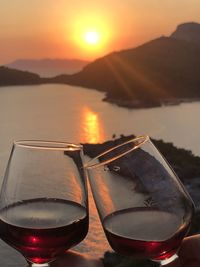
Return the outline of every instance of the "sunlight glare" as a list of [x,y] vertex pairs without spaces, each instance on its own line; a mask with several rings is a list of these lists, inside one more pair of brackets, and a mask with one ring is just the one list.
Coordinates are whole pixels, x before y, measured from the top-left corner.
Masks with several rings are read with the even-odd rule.
[[80,16],[74,21],[72,29],[72,36],[74,44],[76,45],[79,50],[79,51],[83,51],[84,55],[87,55],[87,57],[94,57],[100,54],[104,54],[107,49],[108,49],[110,36],[110,28],[109,24],[106,19],[102,16],[87,14],[88,15]]
[[83,115],[82,120],[84,132],[82,133],[84,138],[84,142],[94,144],[103,142],[104,138],[103,127],[103,125],[100,120],[98,114],[91,110],[89,107],[85,106],[84,108],[83,106],[82,117]]
[[86,42],[87,43],[92,45],[96,45],[100,40],[100,34],[96,31],[87,31],[84,36],[84,38]]

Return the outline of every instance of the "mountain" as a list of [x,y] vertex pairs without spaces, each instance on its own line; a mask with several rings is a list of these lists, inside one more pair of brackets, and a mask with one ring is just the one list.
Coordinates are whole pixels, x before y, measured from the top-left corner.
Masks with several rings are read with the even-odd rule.
[[38,60],[24,59],[20,59],[5,65],[8,67],[20,70],[33,72],[43,77],[52,77],[61,74],[71,74],[75,73],[79,71],[86,65],[89,63],[88,61],[63,59],[44,59]]
[[200,25],[199,23],[191,22],[189,23],[185,23],[178,25],[177,29],[171,35],[171,37],[176,39],[183,40],[190,42],[194,42],[195,43],[200,44]]
[[0,86],[13,85],[25,85],[40,84],[41,82],[39,75],[28,72],[22,71],[17,70],[8,68],[3,66],[1,66],[0,69]]
[[98,89],[107,92],[106,100],[117,103],[121,105],[132,106],[152,106],[159,105],[163,102],[174,101],[178,99],[193,98],[200,97],[200,46],[194,43],[191,43],[184,40],[180,40],[170,37],[161,37],[135,48],[121,51],[110,54],[91,63],[84,67],[82,71],[73,75],[61,75],[52,79],[53,82],[64,83]]

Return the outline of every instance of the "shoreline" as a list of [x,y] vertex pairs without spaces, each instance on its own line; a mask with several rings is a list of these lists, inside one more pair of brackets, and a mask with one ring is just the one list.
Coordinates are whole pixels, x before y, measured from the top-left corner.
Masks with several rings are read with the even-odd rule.
[[[116,106],[131,109],[155,108],[158,107],[179,105],[183,103],[200,102],[200,97],[182,97],[159,99],[125,99],[118,97],[113,97],[111,92],[109,93],[102,89],[88,86],[81,84],[68,81],[69,82],[63,81],[55,81],[54,78],[43,78],[36,74],[27,72],[28,71],[22,71],[13,69],[9,69],[3,66],[0,66],[0,72],[6,72],[7,71],[14,75],[18,74],[24,75],[25,79],[23,82],[20,77],[16,76],[14,80],[13,77],[0,81],[0,87],[19,86],[35,85],[52,84],[59,84],[85,88],[85,89],[94,90],[105,94],[104,95],[101,101],[105,102],[116,105]],[[0,73],[1,77],[2,73]]]
[[173,106],[179,105],[185,103],[187,103],[200,102],[200,97],[188,98],[183,98],[171,99],[161,100],[153,102],[145,102],[137,100],[126,100],[111,98],[106,96],[101,100],[104,102],[106,102],[117,106],[120,107],[131,109],[135,109],[152,108],[160,107]]

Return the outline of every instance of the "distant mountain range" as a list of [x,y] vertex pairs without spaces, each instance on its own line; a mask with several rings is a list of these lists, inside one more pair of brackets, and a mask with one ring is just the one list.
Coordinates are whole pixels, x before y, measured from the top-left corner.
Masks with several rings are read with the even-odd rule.
[[72,60],[68,59],[43,59],[39,60],[25,59],[20,59],[5,65],[8,67],[24,71],[27,71],[35,73],[43,77],[52,77],[61,74],[72,74],[82,70],[83,67],[89,63],[88,61],[79,60],[73,59]]
[[40,79],[40,83],[62,83],[86,87],[100,90],[106,92],[105,100],[116,103],[120,105],[132,107],[151,106],[160,105],[164,102],[171,102],[179,100],[193,99],[200,98],[200,24],[196,23],[185,23],[178,26],[175,32],[170,37],[161,37],[146,43],[138,47],[117,52],[112,53],[96,60],[88,64],[80,71],[71,75],[59,75],[52,78]]

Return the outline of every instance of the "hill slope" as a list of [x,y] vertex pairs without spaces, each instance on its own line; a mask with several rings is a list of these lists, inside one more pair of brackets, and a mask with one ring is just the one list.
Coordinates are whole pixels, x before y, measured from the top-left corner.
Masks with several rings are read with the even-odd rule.
[[200,97],[200,46],[195,44],[169,37],[161,37],[136,48],[112,53],[89,64],[79,73],[69,76],[63,75],[55,77],[52,81],[60,83],[67,83],[86,87],[93,88],[107,92],[107,100],[125,102],[141,105],[142,102],[145,105],[154,105],[166,100],[181,98],[193,98]]
[[77,72],[81,70],[85,65],[89,63],[88,61],[77,60],[61,59],[44,59],[38,60],[20,59],[22,60],[17,60],[6,65],[8,67],[20,70],[33,72],[43,77],[52,77],[61,74],[72,74]]
[[190,23],[185,23],[178,25],[177,29],[171,35],[171,37],[177,39],[195,43],[200,44],[200,24],[198,23],[192,22],[188,22]]
[[39,75],[28,72],[16,70],[1,66],[0,69],[0,86],[13,85],[24,85],[37,84],[41,83],[41,79],[40,79]]

